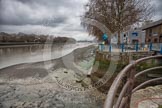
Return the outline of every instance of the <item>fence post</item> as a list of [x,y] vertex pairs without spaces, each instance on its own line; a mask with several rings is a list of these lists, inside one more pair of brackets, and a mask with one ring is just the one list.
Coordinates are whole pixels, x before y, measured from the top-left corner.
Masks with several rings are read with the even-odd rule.
[[142,43],[142,49],[144,52],[145,45],[146,44]]
[[99,44],[99,49],[101,52],[104,51],[104,44],[100,43],[102,44]]
[[109,47],[109,51],[111,54],[112,49],[112,45],[110,43]]
[[136,43],[136,52],[138,52],[138,43]]
[[104,49],[104,44],[102,42],[102,52]]
[[150,43],[149,50],[152,51],[152,43]]
[[102,49],[102,47],[100,43],[99,45],[99,51],[103,50]]
[[121,44],[122,52],[124,52],[124,43]]
[[160,54],[162,54],[162,45],[161,43]]

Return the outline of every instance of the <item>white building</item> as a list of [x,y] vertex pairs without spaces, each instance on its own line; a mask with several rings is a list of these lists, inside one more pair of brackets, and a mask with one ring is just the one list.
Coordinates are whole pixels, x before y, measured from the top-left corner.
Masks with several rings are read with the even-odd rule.
[[127,32],[121,34],[121,41],[120,39],[121,43],[135,44],[138,42],[140,44],[146,43],[145,42],[145,32],[140,29],[134,29],[136,30],[131,30]]

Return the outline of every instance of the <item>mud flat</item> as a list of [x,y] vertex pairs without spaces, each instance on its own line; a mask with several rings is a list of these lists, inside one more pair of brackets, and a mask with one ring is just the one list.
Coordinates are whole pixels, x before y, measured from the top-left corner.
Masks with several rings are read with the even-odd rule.
[[86,77],[87,73],[93,64],[94,56],[93,50],[94,51],[96,47],[92,45],[88,47],[76,49],[71,53],[63,57],[56,59],[43,62],[31,63],[27,63],[11,66],[0,70],[0,108],[102,108],[103,102],[105,95],[99,92],[93,87],[89,88],[90,84],[90,79]]

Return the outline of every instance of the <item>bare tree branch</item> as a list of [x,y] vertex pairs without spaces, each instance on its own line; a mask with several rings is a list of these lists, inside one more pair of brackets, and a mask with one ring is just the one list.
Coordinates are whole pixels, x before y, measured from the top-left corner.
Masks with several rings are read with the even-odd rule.
[[[118,33],[118,43],[120,43],[120,33],[125,30],[132,25],[139,22],[144,21],[145,21],[151,18],[153,14],[153,8],[151,4],[150,5],[150,0],[89,0],[89,3],[86,5],[87,9],[83,17],[85,18],[89,18],[97,21],[103,24],[113,33],[119,32]],[[101,39],[102,31],[98,28],[88,24],[84,24],[84,22],[82,23],[89,33],[90,35],[94,35],[95,36],[99,39]],[[110,33],[109,35],[111,35]]]

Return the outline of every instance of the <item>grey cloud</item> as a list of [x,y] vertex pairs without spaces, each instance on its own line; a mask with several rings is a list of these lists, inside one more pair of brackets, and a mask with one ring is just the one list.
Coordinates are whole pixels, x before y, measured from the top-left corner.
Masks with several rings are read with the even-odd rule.
[[3,25],[24,25],[28,24],[35,25],[39,25],[43,23],[41,22],[46,20],[49,21],[49,19],[53,18],[52,22],[49,23],[49,26],[53,26],[55,27],[60,24],[65,23],[68,18],[68,16],[70,16],[72,12],[69,12],[70,9],[68,8],[73,8],[73,4],[72,4],[66,0],[1,0],[0,4],[1,8],[0,13],[0,24]]
[[153,0],[152,2],[155,12],[154,13],[153,20],[157,20],[162,19],[162,0]]
[[[75,16],[78,11],[79,14],[79,10],[81,10],[83,4],[79,5],[78,4],[80,0],[4,0],[0,0],[0,25],[41,25],[45,23],[43,22],[48,22],[48,26],[58,27],[60,23],[61,24],[70,23],[66,21],[71,17],[75,17]],[[162,16],[162,11],[161,13],[162,7],[162,1],[160,0],[155,0],[156,9],[155,16]],[[82,1],[84,0],[81,0]],[[54,20],[51,20],[52,19]]]
[[81,16],[81,13],[82,15],[84,10],[83,5],[89,0],[0,0],[0,32],[2,31],[12,33],[24,32],[25,33],[37,33],[57,35],[68,36],[79,38],[84,38],[88,35],[80,24],[80,20],[79,16]]
[[157,5],[157,10],[158,16],[159,14],[162,18],[162,0],[158,0],[157,4],[158,6]]
[[71,6],[69,7],[74,6],[76,5],[72,5],[71,1],[72,2],[76,3],[74,2],[76,1],[66,0],[16,0],[16,1],[26,4],[34,4],[34,3],[42,5],[47,5],[51,7],[65,6]]
[[34,0],[15,0],[22,3],[26,3],[24,4],[28,3],[27,4],[29,3],[30,4],[34,2]]

